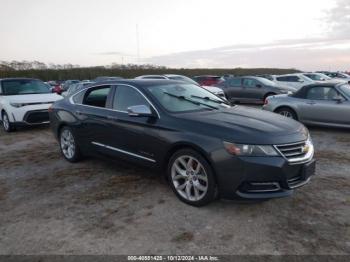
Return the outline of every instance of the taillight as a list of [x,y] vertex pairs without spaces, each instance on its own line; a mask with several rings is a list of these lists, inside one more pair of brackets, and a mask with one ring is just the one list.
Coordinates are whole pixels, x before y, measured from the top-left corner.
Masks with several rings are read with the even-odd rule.
[[52,105],[48,108],[48,112],[53,112],[53,108]]
[[264,105],[267,105],[268,104],[268,100],[267,97],[264,101]]

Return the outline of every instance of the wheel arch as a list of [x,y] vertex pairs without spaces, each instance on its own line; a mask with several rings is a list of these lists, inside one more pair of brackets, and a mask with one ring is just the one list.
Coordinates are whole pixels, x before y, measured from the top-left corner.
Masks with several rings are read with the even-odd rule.
[[173,145],[171,147],[167,152],[162,162],[162,167],[163,175],[167,178],[166,173],[169,161],[173,154],[180,150],[186,149],[190,149],[195,151],[201,155],[209,164],[213,173],[215,180],[217,180],[215,170],[209,156],[205,151],[205,150],[198,146],[192,143],[188,142],[178,142],[180,143],[176,143]]
[[263,98],[264,102],[268,96],[277,95],[277,93],[273,91],[269,91],[267,92],[266,92]]

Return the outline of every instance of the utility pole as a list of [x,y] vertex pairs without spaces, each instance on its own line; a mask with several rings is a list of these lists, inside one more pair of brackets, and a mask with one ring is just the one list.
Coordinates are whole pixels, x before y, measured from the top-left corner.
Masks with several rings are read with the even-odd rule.
[[136,34],[137,50],[137,61],[139,64],[140,60],[140,54],[139,39],[139,31],[138,24],[136,24]]

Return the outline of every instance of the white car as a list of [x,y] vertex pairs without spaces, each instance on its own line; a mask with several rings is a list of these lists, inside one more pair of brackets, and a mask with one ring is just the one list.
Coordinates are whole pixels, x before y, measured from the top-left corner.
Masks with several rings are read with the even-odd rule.
[[0,117],[4,130],[7,132],[13,131],[17,126],[26,125],[35,125],[49,123],[49,119],[48,108],[55,102],[63,97],[51,92],[47,84],[46,84],[40,80],[25,78],[8,78],[6,79],[0,79]]
[[299,89],[303,86],[311,84],[318,83],[305,75],[308,73],[296,73],[294,74],[276,75],[272,75],[272,81],[276,83],[276,84],[289,86],[294,88]]
[[[190,78],[186,76],[173,74],[167,74],[163,75],[144,75],[136,77],[135,79],[159,79],[176,80],[197,85],[199,85],[197,82]],[[224,92],[221,88],[213,86],[200,86],[203,88],[209,91],[219,97],[226,100],[226,97]]]

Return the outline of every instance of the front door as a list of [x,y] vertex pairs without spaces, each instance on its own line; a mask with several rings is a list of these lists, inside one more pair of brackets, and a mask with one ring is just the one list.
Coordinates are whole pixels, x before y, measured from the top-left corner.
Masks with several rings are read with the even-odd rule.
[[[159,135],[159,115],[144,95],[135,87],[124,85],[116,85],[112,105],[112,112],[109,121],[110,127],[108,136],[110,139],[106,145],[110,152],[116,156],[144,164],[155,165],[159,156],[155,154],[163,145],[160,144]],[[138,116],[130,116],[127,111],[130,106],[135,106],[138,105],[146,105],[155,113],[154,117]]]

